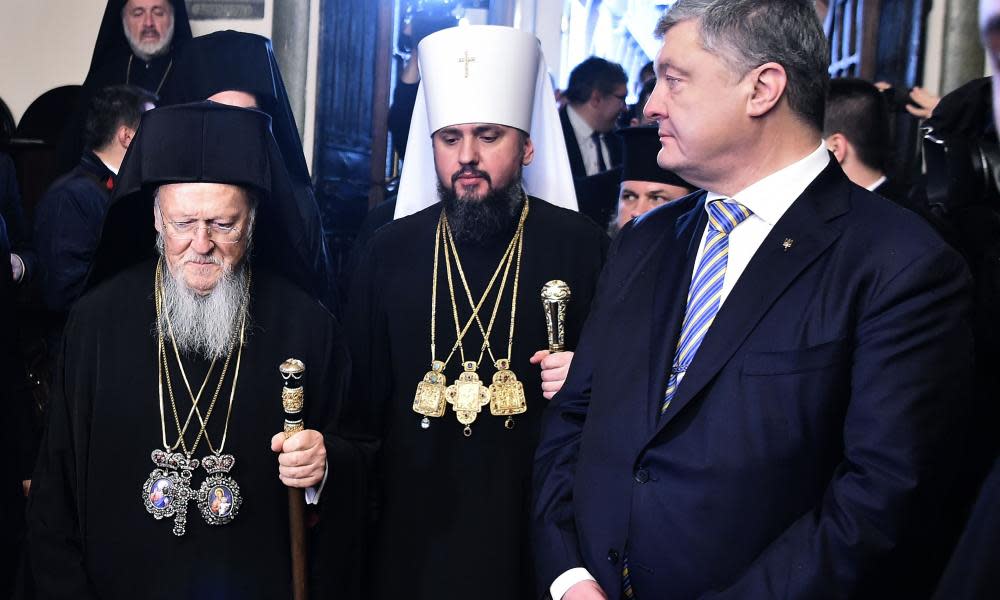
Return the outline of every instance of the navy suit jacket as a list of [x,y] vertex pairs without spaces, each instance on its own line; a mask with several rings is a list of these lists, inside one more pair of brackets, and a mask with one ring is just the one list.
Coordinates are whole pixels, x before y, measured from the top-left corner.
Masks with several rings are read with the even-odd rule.
[[565,386],[547,409],[535,464],[534,544],[539,583],[546,587],[566,569],[586,566],[613,600],[621,595],[622,560],[627,553],[636,592],[641,600],[700,598],[793,598],[908,597],[912,589],[926,594],[944,562],[939,514],[948,500],[952,461],[969,399],[972,336],[967,323],[971,282],[962,259],[915,215],[849,182],[833,159],[775,225],[738,280],[703,341],[666,414],[658,414],[684,311],[693,265],[705,225],[704,192],[698,192],[633,220],[616,238]]

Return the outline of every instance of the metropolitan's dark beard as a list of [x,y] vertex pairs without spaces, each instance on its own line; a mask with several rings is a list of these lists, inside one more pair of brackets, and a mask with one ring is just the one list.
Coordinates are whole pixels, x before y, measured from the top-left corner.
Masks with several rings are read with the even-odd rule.
[[444,206],[449,225],[456,241],[460,243],[467,242],[481,244],[510,229],[514,220],[519,215],[524,194],[520,177],[515,177],[509,185],[501,188],[491,188],[483,197],[475,196],[458,196],[453,188],[449,189],[438,183],[438,194]]

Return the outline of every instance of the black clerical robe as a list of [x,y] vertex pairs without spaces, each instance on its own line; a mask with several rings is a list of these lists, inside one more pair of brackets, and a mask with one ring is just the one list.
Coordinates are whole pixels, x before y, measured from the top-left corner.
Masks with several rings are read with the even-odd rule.
[[[193,501],[189,504],[186,535],[179,537],[172,533],[173,518],[157,521],[145,510],[143,484],[154,467],[149,453],[162,446],[158,398],[153,293],[154,262],[147,262],[122,273],[83,297],[72,310],[64,339],[62,359],[53,390],[49,423],[34,479],[29,508],[29,541],[31,565],[40,598],[285,598],[290,587],[286,488],[279,482],[277,457],[270,449],[270,438],[282,428],[280,362],[294,356],[306,364],[305,394],[307,427],[324,431],[334,419],[349,365],[336,320],[312,298],[260,268],[252,272],[249,336],[242,357],[225,452],[237,457],[231,473],[242,491],[243,504],[232,524],[207,526]],[[235,355],[207,431],[216,448],[221,443],[231,379],[236,363]],[[173,365],[170,370],[179,413],[186,416],[191,402]],[[192,386],[197,388],[208,369],[207,361],[183,358]],[[166,396],[167,442],[176,440],[177,432]],[[192,480],[196,489],[207,475],[200,467]],[[209,452],[203,440],[194,455],[201,459]],[[212,389],[210,385],[201,403],[205,409]],[[186,437],[191,444],[195,425]]]
[[[340,461],[363,457],[374,461],[374,528],[370,540],[367,588],[375,598],[514,600],[534,596],[528,523],[532,461],[545,401],[540,392],[540,368],[527,362],[532,353],[548,346],[540,293],[543,284],[557,278],[568,283],[572,291],[566,326],[569,348],[574,346],[589,308],[607,245],[606,235],[586,217],[532,198],[525,226],[511,369],[524,385],[528,412],[514,417],[514,428],[505,429],[505,417],[491,415],[487,404],[471,427],[471,436],[466,438],[452,408],[422,429],[421,416],[412,410],[415,388],[430,367],[430,316],[435,228],[441,209],[439,204],[384,226],[375,234],[357,268],[345,321],[353,362],[351,392],[344,410],[343,428],[351,443],[338,448]],[[460,244],[457,249],[474,298],[481,297],[514,232],[514,226],[483,245]],[[436,322],[438,359],[444,360],[456,338],[450,297],[441,260]],[[506,357],[514,273],[512,267],[490,340],[497,358]],[[474,324],[464,340],[466,360],[478,360],[483,337]],[[455,271],[457,305],[462,324],[472,313]],[[478,371],[479,376],[488,386],[496,370],[487,353]],[[462,371],[458,352],[445,369],[450,385]],[[491,294],[482,313],[485,327],[496,295]]]
[[37,268],[37,257],[32,243],[29,224],[25,216],[14,163],[10,155],[0,152],[0,213],[6,224],[6,237],[9,244],[9,252],[19,255],[25,268],[20,283],[24,283],[34,278]]
[[[13,385],[15,371],[13,367],[15,358],[14,345],[7,341],[16,339],[15,312],[15,289],[10,264],[10,245],[4,216],[0,212],[0,340],[5,340],[0,345],[0,404],[11,427],[0,442],[0,448],[6,459],[0,462],[0,531],[4,532],[0,544],[0,556],[15,557],[20,556],[23,531],[23,496],[21,492],[22,473],[17,460],[12,459],[18,455],[22,432],[30,430],[30,420],[26,403],[20,402]],[[12,593],[17,565],[15,559],[0,560],[0,597],[9,597]]]

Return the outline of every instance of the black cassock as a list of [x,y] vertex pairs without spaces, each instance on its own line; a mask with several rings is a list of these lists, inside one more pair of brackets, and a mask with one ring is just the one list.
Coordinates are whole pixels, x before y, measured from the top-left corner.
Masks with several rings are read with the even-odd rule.
[[[485,405],[466,438],[451,406],[443,417],[432,419],[428,430],[421,427],[422,416],[412,410],[415,388],[430,367],[430,316],[435,228],[441,209],[439,204],[385,226],[375,234],[357,268],[345,323],[353,360],[351,394],[345,404],[343,428],[353,443],[334,449],[340,452],[334,463],[360,457],[373,461],[376,475],[372,487],[374,528],[370,540],[367,587],[375,598],[392,598],[510,600],[534,596],[528,523],[532,464],[542,410],[546,403],[540,392],[540,368],[527,362],[534,352],[548,347],[540,293],[545,282],[561,278],[573,290],[567,318],[567,341],[572,349],[588,311],[607,246],[607,236],[587,218],[532,197],[525,226],[517,307],[512,369],[524,386],[528,412],[514,417],[514,429],[505,429],[505,417],[491,415]],[[457,249],[474,297],[478,301],[515,231],[513,226],[484,245],[461,244]],[[442,253],[437,303],[437,359],[444,360],[456,337]],[[506,357],[510,318],[510,302],[514,271],[512,267],[490,340],[497,358]],[[483,337],[474,324],[464,340],[467,360],[477,360]],[[453,276],[462,325],[472,312],[456,271]],[[457,351],[445,370],[449,385],[463,371]],[[487,386],[496,370],[487,354],[477,373]],[[492,293],[481,312],[484,326],[488,323],[495,297]]]
[[[305,362],[306,427],[322,431],[330,427],[345,386],[348,360],[338,324],[319,303],[283,280],[259,268],[252,271],[249,337],[244,348],[225,450],[237,458],[231,474],[242,491],[243,503],[234,521],[222,526],[207,526],[193,501],[189,504],[186,535],[179,537],[172,533],[173,519],[155,520],[143,506],[143,484],[154,467],[149,453],[162,445],[158,397],[154,306],[152,295],[155,262],[149,261],[123,272],[83,297],[72,310],[64,338],[63,356],[54,387],[50,420],[34,479],[29,509],[30,560],[41,598],[285,598],[290,588],[287,490],[279,480],[277,459],[270,449],[270,438],[282,428],[280,362],[293,356]],[[207,430],[215,447],[221,443],[235,359],[235,354]],[[182,420],[191,406],[168,342],[173,388]],[[196,393],[208,367],[207,361],[184,358],[185,369]],[[175,443],[177,432],[164,389],[168,443]],[[221,367],[221,360],[200,403],[206,411]],[[207,475],[199,466],[191,483],[196,490]],[[201,460],[209,451],[203,440],[194,455]],[[189,446],[197,429],[196,419],[186,435]]]

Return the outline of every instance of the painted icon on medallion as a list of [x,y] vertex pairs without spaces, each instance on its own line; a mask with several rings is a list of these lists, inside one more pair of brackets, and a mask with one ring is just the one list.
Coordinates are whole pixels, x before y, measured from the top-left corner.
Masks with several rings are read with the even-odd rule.
[[233,503],[232,491],[226,486],[220,485],[213,488],[210,497],[211,498],[210,509],[213,514],[222,517],[226,516],[231,510]]
[[168,507],[172,501],[173,497],[171,492],[169,479],[161,478],[156,480],[150,485],[149,494],[149,499],[152,505],[158,509],[164,509]]

